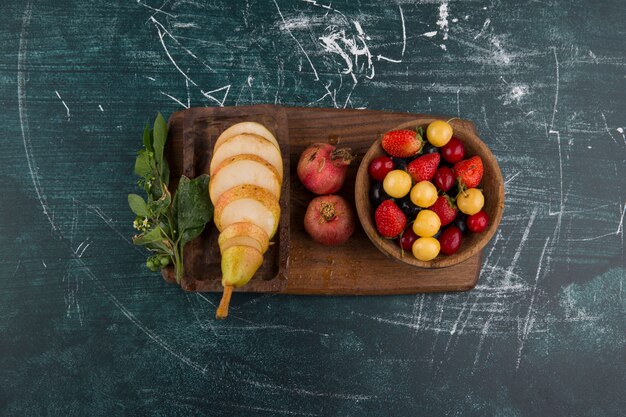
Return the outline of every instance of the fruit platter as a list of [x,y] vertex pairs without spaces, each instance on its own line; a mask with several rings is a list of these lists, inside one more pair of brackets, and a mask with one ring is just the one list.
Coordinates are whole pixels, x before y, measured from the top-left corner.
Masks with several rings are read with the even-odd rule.
[[[233,291],[317,295],[372,295],[469,290],[475,286],[479,275],[483,248],[498,227],[504,205],[503,179],[495,158],[477,135],[475,127],[470,121],[428,115],[362,110],[345,110],[258,105],[245,107],[193,108],[172,114],[168,122],[169,132],[165,153],[170,169],[170,183],[174,188],[182,175],[193,178],[203,174],[211,174],[210,193],[222,202],[214,201],[217,219],[184,248],[184,274],[179,284],[186,291],[222,292],[223,254],[255,264],[253,276],[247,277],[245,285],[235,286]],[[258,211],[240,201],[245,198],[258,201],[270,220],[266,230],[269,240],[247,238],[255,231],[227,229],[229,224],[239,222],[237,213]],[[259,155],[253,137],[225,147],[226,131],[247,123],[264,126],[277,143],[262,143],[266,158],[246,155]],[[405,139],[382,141],[398,130],[410,130],[422,140],[403,158],[393,147]],[[433,121],[443,121],[451,130],[445,146],[436,146],[426,140],[427,130]],[[263,184],[264,195],[241,184],[237,195],[224,197],[242,172],[254,167],[255,175],[251,183]],[[406,218],[397,224],[375,213],[392,204],[392,213],[400,213]],[[328,178],[308,177],[328,170],[342,179],[335,184]],[[256,247],[255,251],[236,253],[232,241]],[[173,269],[169,267],[162,269],[166,281],[176,282]],[[324,218],[339,220],[332,230],[324,230]],[[326,155],[333,166],[312,165],[324,160]],[[261,251],[263,259],[254,258]],[[389,244],[398,250],[385,249]]]

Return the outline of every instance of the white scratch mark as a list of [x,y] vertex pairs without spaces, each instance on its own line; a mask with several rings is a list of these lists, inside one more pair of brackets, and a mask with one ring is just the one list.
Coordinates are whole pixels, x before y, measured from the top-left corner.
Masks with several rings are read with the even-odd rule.
[[[523,97],[527,95],[529,90],[528,86],[523,84],[519,84],[511,87],[510,91],[505,94],[503,104],[507,105],[511,104],[515,102],[515,103],[519,104]],[[531,112],[527,113],[526,116],[533,113]]]
[[507,179],[505,180],[504,184],[506,185],[513,180],[522,173],[520,172],[522,171],[518,171]]
[[100,105],[98,106],[100,111],[104,113],[104,109],[103,109],[102,105]]
[[27,39],[29,26],[32,14],[32,2],[28,1],[23,17],[18,52],[17,77],[17,85],[18,105],[20,124],[22,135],[22,139],[26,155],[29,172],[33,183],[38,200],[42,208],[44,214],[48,220],[54,232],[60,237],[60,232],[50,216],[46,197],[43,192],[33,157],[33,152],[32,143],[30,137],[29,123],[27,115],[25,85],[26,81],[25,76],[25,68],[27,48],[28,43]]
[[290,36],[296,43],[302,52],[304,54],[312,69],[315,77],[315,81],[319,81],[319,77],[317,71],[308,55],[300,43],[288,27],[284,17],[280,9],[276,0],[273,0],[283,24],[283,25]]
[[58,91],[56,89],[55,92],[57,96],[61,101],[66,111],[66,117],[69,122],[71,116],[70,114],[70,110],[66,103],[62,98]]
[[626,204],[624,205],[620,204],[620,219],[616,231],[603,234],[598,236],[581,238],[571,238],[567,240],[572,241],[591,241],[601,239],[607,237],[614,236],[618,236],[623,233],[623,228],[624,218],[626,214]]
[[[328,27],[324,35],[318,38],[322,47],[325,51],[339,55],[345,63],[345,68],[340,72],[343,74],[350,74],[355,84],[359,82],[354,73],[355,69],[358,71],[362,71],[367,79],[372,79],[375,74],[375,69],[372,60],[372,55],[367,43],[368,38],[358,21],[352,21],[358,34],[348,38],[344,29],[339,30],[335,27]],[[365,57],[366,63],[359,66],[359,57]]]
[[552,47],[553,52],[555,60],[556,78],[555,97],[553,109],[552,118],[549,131],[552,131],[554,126],[555,114],[556,116],[559,95],[560,81],[559,63],[556,48]]
[[442,31],[443,33],[443,39],[444,41],[448,39],[448,32],[449,28],[448,23],[448,4],[447,0],[442,0],[441,4],[439,7],[439,18],[436,23]]
[[373,400],[377,399],[377,397],[372,395],[356,394],[346,394],[330,392],[324,392],[307,390],[302,388],[287,387],[285,386],[266,383],[246,379],[242,379],[241,382],[260,388],[268,388],[274,390],[278,390],[315,397],[322,397],[333,398],[356,401]]
[[[162,24],[153,17],[149,18],[154,24],[158,32],[160,42],[168,58],[185,79],[194,86],[200,89],[201,94],[206,98],[212,100],[222,107],[223,107],[228,95],[231,86],[230,84],[207,92],[200,88],[198,84],[189,77],[186,72],[183,71],[171,55],[165,43],[164,38],[166,34],[184,50],[190,55],[201,63],[210,70],[215,71],[186,48],[181,45],[176,38],[169,33]],[[226,91],[221,101],[211,94],[221,91]]]
[[484,23],[480,32],[475,36],[474,35],[474,40],[478,39],[481,35],[482,36],[490,25],[491,21],[490,18],[487,18]]
[[155,78],[154,77],[146,76],[146,78],[152,81],[155,81]]
[[[41,261],[43,266],[45,267],[43,268],[47,268],[47,265],[43,259]],[[17,271],[17,268],[16,269]]]
[[602,111],[601,113],[605,127],[606,132],[607,132],[616,145],[618,145],[618,143],[616,139],[609,128],[607,122],[605,115]]
[[431,38],[437,35],[438,32],[436,31],[429,31],[431,32],[426,32],[421,35],[428,38]]
[[[91,243],[92,242],[88,243],[81,249],[79,254],[78,252],[78,247],[77,249],[75,253],[76,253],[79,258],[81,258],[88,247],[89,247]],[[83,245],[81,244],[86,243],[84,242],[80,244]]]
[[509,280],[512,275],[521,255],[522,249],[526,242],[529,236],[530,230],[536,217],[538,213],[538,207],[534,207],[534,208],[530,215],[528,223],[524,231],[521,239],[512,261],[509,267],[506,272],[505,279]]
[[516,365],[516,369],[519,369],[520,364],[524,345],[532,326],[531,319],[533,308],[539,280],[541,275],[542,265],[543,260],[550,238],[548,237],[545,242],[544,246],[539,259],[535,280],[532,291],[529,305],[526,317],[524,326],[520,340]]
[[[230,84],[207,92],[201,91],[201,92],[205,97],[213,100],[222,107],[223,107],[229,93],[231,86]],[[224,90],[224,95],[221,101],[215,98],[212,94],[215,93],[220,92]]]
[[186,109],[190,108],[188,107],[190,106],[186,105],[178,99],[162,91],[160,91],[161,94],[171,99],[182,107]]
[[175,28],[197,28],[199,27],[196,23],[190,22],[175,22],[171,25]]
[[394,63],[402,63],[405,52],[406,46],[406,32],[405,21],[402,9],[399,5],[399,9],[402,27],[403,44],[401,54],[401,58],[397,60],[396,59],[392,59],[379,54],[377,57],[378,61],[383,60]]
[[460,88],[458,88],[456,92],[457,106],[457,116],[460,117]]
[[155,8],[144,3],[143,3],[139,0],[137,0],[137,3],[146,8],[151,10],[155,11],[155,15],[157,13],[161,13],[167,16],[174,18],[176,18],[176,16],[170,13],[164,11],[159,8]]

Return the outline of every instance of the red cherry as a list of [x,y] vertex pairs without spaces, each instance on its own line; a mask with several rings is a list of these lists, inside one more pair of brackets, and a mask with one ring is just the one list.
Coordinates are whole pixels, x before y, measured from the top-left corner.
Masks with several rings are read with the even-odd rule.
[[462,232],[458,227],[454,226],[449,226],[442,232],[438,239],[440,243],[440,247],[441,252],[447,255],[451,255],[457,252],[461,245],[462,237]]
[[436,187],[440,190],[446,192],[453,187],[455,180],[454,172],[451,168],[444,166],[438,168],[434,176],[433,181]]
[[487,227],[488,223],[488,215],[482,210],[477,213],[468,217],[467,220],[467,226],[470,231],[476,233],[480,233],[484,231]]
[[454,164],[460,161],[464,158],[465,154],[465,149],[462,141],[455,137],[452,137],[446,145],[441,148],[441,155],[444,160],[452,164]]
[[398,243],[400,247],[406,251],[411,251],[413,244],[418,238],[418,237],[413,231],[411,227],[407,227],[402,233],[398,239]]
[[378,181],[383,181],[385,177],[388,173],[394,169],[394,164],[390,156],[381,156],[371,161],[369,168],[369,173],[372,178]]

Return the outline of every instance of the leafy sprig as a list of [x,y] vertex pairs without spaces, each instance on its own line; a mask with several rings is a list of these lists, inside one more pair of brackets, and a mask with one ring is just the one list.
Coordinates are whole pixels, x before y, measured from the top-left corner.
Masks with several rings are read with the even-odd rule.
[[205,174],[193,179],[181,176],[178,186],[174,193],[169,190],[170,172],[168,162],[163,156],[168,134],[168,127],[163,116],[159,112],[152,129],[146,124],[143,135],[143,148],[138,151],[134,169],[135,174],[139,176],[138,185],[147,194],[145,199],[137,194],[128,194],[128,201],[130,208],[137,216],[132,226],[140,232],[133,237],[133,243],[145,247],[154,253],[146,262],[147,267],[155,272],[173,262],[177,283],[182,279],[184,272],[183,248],[189,242],[201,234],[206,224],[212,219],[213,209],[208,192],[209,176]]

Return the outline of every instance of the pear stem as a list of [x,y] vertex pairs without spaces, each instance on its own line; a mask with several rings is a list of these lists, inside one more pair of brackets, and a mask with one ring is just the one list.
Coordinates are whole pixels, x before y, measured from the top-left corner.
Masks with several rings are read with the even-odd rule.
[[225,319],[228,315],[228,310],[233,288],[234,287],[230,285],[226,285],[228,286],[224,286],[223,296],[222,297],[219,305],[216,312],[216,319]]

